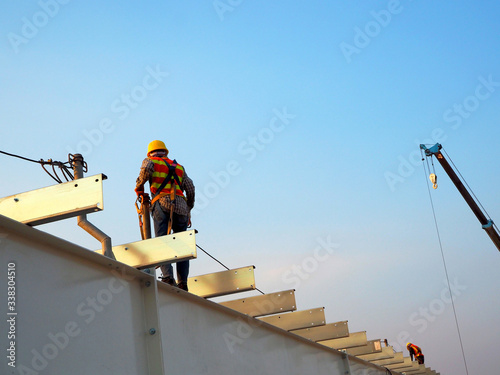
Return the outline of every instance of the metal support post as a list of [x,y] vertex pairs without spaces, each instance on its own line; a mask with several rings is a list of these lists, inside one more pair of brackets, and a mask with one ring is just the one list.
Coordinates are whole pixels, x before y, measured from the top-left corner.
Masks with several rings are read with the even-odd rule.
[[[108,257],[112,259],[115,259],[114,255],[112,251],[112,247],[111,238],[87,220],[86,214],[78,215],[77,219],[78,225],[90,234],[95,238],[101,242],[102,246],[103,255]],[[73,157],[72,163],[74,171],[74,179],[76,180],[83,177],[83,164],[84,160],[82,154],[74,154]]]
[[158,285],[153,274],[153,278],[148,276],[146,280],[141,281],[143,300],[145,315],[145,323],[147,339],[146,338],[147,345],[146,349],[148,354],[148,359],[149,375],[160,375],[164,374],[164,369],[162,343],[162,339],[160,330],[158,306]]
[[[135,204],[136,205],[136,209],[139,215],[139,223],[141,235],[142,240],[151,239],[151,231],[150,208],[150,199],[148,193],[141,196],[143,197],[138,197]],[[156,271],[154,267],[150,268],[146,268],[142,271],[148,274],[155,275]]]
[[349,357],[344,351],[342,354],[342,358],[344,365],[344,375],[351,375],[351,370],[350,366]]

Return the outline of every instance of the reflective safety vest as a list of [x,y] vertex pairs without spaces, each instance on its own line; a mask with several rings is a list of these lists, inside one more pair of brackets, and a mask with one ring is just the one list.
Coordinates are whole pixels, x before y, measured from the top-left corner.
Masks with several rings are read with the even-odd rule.
[[420,348],[417,346],[413,344],[409,346],[411,347],[409,348],[413,349],[413,352],[416,358],[417,357],[422,356],[422,352]]
[[[180,187],[184,176],[184,168],[179,164],[167,158],[153,157],[148,157],[154,164],[154,174],[153,172],[150,188],[152,196],[156,195],[165,178],[167,178],[169,174],[169,168],[174,168],[173,173],[175,174],[167,183],[159,194],[166,195],[171,193],[172,185],[172,179],[174,182],[176,191],[175,189],[176,196],[180,196],[184,197],[184,194]],[[178,184],[174,177],[177,176]]]

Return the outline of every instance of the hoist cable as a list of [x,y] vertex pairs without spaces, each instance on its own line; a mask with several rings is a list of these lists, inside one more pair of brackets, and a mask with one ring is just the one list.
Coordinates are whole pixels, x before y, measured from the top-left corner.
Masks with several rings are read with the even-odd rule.
[[[451,302],[458,334],[463,359],[466,373],[468,375],[468,369],[464,349],[460,329],[455,307],[454,301],[453,297],[447,269],[446,262],[443,249],[439,230],[436,216],[429,183],[427,181],[427,176],[425,176],[426,184],[428,192],[434,220],[437,236],[442,258],[445,273],[447,282],[448,289],[451,297]],[[425,172],[425,165],[424,167],[424,174]]]
[[[196,247],[197,247],[201,250],[211,258],[221,265],[227,270],[231,270],[229,268],[220,261],[210,254],[205,250],[197,244],[196,243]],[[264,295],[265,293],[260,290],[259,288],[254,288],[262,294]]]

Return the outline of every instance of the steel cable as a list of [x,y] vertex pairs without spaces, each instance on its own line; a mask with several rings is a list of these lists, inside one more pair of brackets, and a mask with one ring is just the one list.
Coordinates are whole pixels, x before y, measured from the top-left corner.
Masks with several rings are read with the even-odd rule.
[[[196,245],[196,246],[211,258],[221,265],[227,270],[231,270],[229,268],[220,261],[210,254],[205,250],[197,244]],[[265,293],[260,290],[259,288],[254,288],[262,294],[264,295]]]
[[468,369],[461,334],[460,329],[453,297],[450,283],[444,253],[437,221],[436,215],[432,198],[431,192],[428,181],[427,182],[427,177],[425,169],[425,164],[424,166],[424,171],[426,183],[427,188],[430,200],[437,236],[442,258],[445,273],[447,282],[448,289],[451,297],[451,302],[458,334],[462,355],[466,372],[467,375],[468,375]]

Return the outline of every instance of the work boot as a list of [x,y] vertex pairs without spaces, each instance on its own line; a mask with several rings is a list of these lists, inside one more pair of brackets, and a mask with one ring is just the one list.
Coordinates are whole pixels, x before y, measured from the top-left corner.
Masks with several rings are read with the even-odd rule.
[[173,286],[177,287],[177,284],[173,278],[169,276],[165,277],[162,277],[161,280],[163,282]]
[[188,290],[187,282],[184,282],[182,281],[178,283],[177,287],[185,291],[189,291]]

